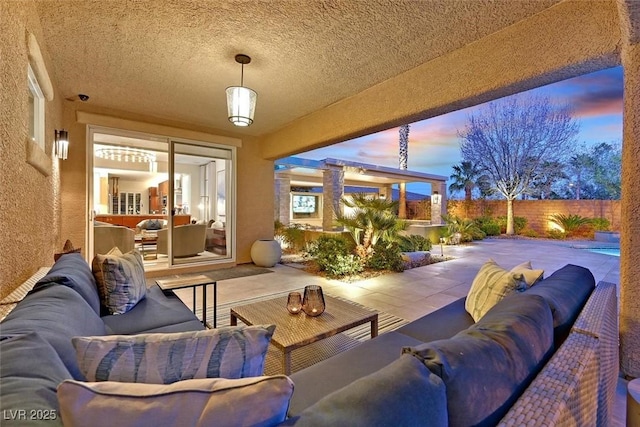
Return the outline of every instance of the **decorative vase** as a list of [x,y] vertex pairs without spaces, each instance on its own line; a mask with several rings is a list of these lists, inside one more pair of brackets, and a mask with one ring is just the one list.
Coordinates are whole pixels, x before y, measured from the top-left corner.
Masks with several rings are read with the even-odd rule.
[[303,299],[302,304],[302,309],[306,315],[313,317],[321,315],[325,309],[325,303],[323,295],[322,288],[316,285],[309,285],[305,286]]
[[292,314],[299,314],[302,309],[302,295],[298,292],[291,292],[288,296],[287,307],[288,311]]
[[258,240],[254,242],[251,248],[251,259],[257,266],[264,267],[273,267],[278,263],[281,257],[282,251],[280,244],[276,240],[270,239],[268,240]]

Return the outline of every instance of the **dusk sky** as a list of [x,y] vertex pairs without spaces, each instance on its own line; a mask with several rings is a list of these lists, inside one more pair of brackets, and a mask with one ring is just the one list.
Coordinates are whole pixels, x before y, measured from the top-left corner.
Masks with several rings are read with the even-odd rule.
[[[590,145],[602,142],[613,142],[618,143],[622,141],[623,75],[622,67],[615,67],[534,89],[523,93],[548,97],[554,102],[570,105],[574,110],[574,116],[579,122],[580,130],[577,140],[579,144],[584,143]],[[433,118],[413,123],[410,127],[408,169],[416,171],[441,175],[448,177],[452,174],[452,166],[461,162],[460,141],[456,132],[463,129],[470,114],[486,104],[482,104]],[[351,140],[331,146],[299,154],[299,157],[320,160],[327,158],[347,160],[398,168],[398,127],[389,130]],[[430,187],[425,184],[409,185],[407,190],[427,194]]]

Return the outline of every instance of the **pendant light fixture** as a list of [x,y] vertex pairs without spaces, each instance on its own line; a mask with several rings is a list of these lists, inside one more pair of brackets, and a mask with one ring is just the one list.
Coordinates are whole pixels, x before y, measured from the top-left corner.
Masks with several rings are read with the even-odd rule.
[[240,63],[242,67],[241,76],[241,86],[231,86],[226,89],[229,119],[235,126],[250,126],[253,122],[257,97],[257,93],[251,89],[243,86],[243,75],[244,65],[251,63],[251,58],[243,54],[239,54],[235,56],[236,62]]

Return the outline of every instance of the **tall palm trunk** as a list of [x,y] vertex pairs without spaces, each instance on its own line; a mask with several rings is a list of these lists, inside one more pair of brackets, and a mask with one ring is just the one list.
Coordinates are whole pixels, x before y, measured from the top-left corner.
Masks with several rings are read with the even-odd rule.
[[[402,170],[406,170],[408,166],[408,148],[409,128],[409,124],[403,125],[399,128],[399,168]],[[399,206],[398,217],[401,219],[406,219],[406,183],[399,183]]]

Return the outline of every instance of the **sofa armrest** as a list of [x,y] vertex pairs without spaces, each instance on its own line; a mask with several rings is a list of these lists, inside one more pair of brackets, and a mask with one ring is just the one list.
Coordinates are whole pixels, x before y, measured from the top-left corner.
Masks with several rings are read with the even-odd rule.
[[521,426],[525,420],[532,425],[586,425],[602,426],[607,424],[611,414],[618,374],[618,325],[616,284],[601,282],[595,288],[573,326],[571,333],[544,368],[501,421],[499,426]]

